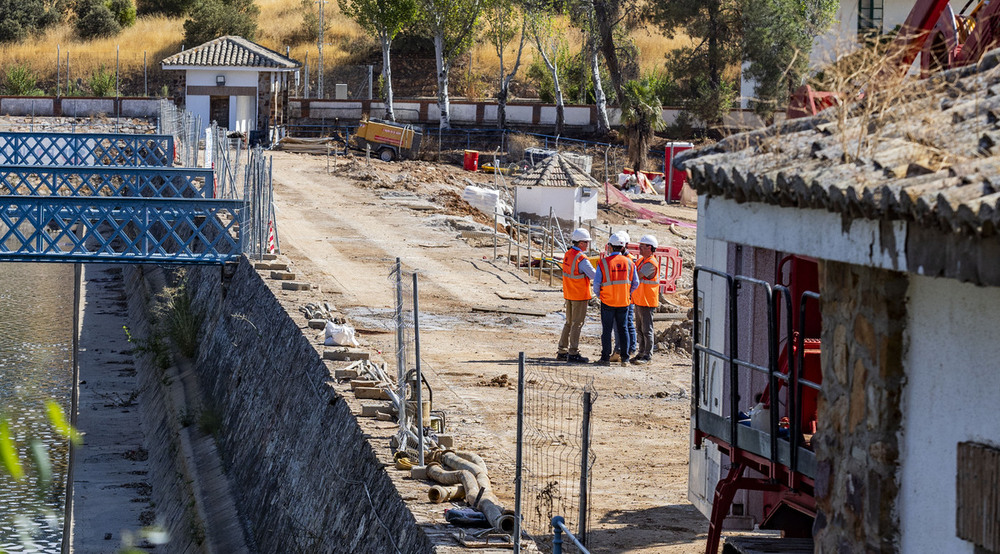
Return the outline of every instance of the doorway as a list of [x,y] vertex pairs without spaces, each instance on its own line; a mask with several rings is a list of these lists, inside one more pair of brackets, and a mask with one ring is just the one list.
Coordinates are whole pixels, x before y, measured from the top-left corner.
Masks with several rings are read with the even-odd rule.
[[220,127],[229,128],[230,100],[230,96],[210,96],[210,110],[209,117],[210,121],[215,121]]

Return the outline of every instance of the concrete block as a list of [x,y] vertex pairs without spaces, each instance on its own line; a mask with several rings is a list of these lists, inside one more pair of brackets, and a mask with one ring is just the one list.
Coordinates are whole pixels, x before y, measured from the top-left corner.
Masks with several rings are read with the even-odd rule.
[[296,279],[296,274],[294,273],[283,271],[276,271],[272,270],[270,274],[270,278],[274,280],[286,280],[290,281]]
[[290,281],[282,281],[282,290],[303,291],[308,291],[313,289],[312,285],[308,282]]
[[355,379],[350,382],[352,389],[359,388],[368,388],[376,386],[377,382],[373,380],[363,379]]
[[312,319],[308,321],[308,327],[314,329],[325,329],[327,321],[326,319]]
[[385,390],[375,387],[368,388],[362,387],[354,389],[355,398],[361,399],[389,400],[389,397]]
[[266,254],[262,254],[262,259],[266,261],[271,261],[279,259],[277,254],[269,253],[264,253]]
[[362,406],[361,417],[377,417],[377,414],[386,412],[390,409],[387,405],[381,404],[367,404]]
[[327,360],[342,361],[369,360],[370,358],[370,353],[364,350],[352,348],[338,348],[336,349],[332,349],[324,350],[323,358]]
[[411,468],[410,478],[414,479],[421,480],[427,480],[427,470],[426,466],[415,466]]
[[359,375],[357,371],[353,369],[336,369],[335,372],[335,378],[339,380],[348,379],[356,379]]
[[376,419],[380,421],[394,421],[395,417],[389,413],[380,411],[376,413]]
[[438,442],[441,447],[449,449],[454,449],[454,438],[452,435],[444,434],[438,434]]
[[283,271],[289,271],[289,264],[284,262],[271,261],[269,265],[269,269]]
[[268,270],[272,269],[270,263],[268,262],[254,262],[253,265],[255,270]]

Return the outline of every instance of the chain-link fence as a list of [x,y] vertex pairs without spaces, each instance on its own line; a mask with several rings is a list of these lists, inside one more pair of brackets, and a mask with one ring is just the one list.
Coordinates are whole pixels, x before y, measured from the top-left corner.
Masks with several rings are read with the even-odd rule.
[[519,363],[518,394],[518,444],[517,479],[518,509],[522,516],[522,529],[544,547],[551,532],[551,521],[554,516],[563,516],[567,524],[585,545],[590,514],[588,499],[591,482],[590,473],[597,458],[589,448],[592,433],[591,412],[597,396],[592,377],[579,369],[564,364],[548,365],[535,362],[526,362],[522,353]]
[[303,98],[316,98],[335,99],[368,100],[378,97],[378,81],[380,74],[380,69],[372,65],[359,65],[324,67],[321,76],[315,59],[305,61],[296,93]]
[[198,167],[199,146],[202,130],[201,118],[186,110],[180,109],[168,99],[160,100],[157,134],[166,134],[174,136],[176,145],[175,160],[185,167]]

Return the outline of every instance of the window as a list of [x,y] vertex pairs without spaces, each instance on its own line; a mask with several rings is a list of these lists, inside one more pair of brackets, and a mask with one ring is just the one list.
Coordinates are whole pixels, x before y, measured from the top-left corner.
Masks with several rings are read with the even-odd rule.
[[881,34],[883,23],[883,0],[858,0],[858,34],[862,36],[868,36]]

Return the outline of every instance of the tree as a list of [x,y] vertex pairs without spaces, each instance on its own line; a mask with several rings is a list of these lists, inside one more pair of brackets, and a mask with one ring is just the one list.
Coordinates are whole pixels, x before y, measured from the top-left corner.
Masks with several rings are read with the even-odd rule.
[[[499,59],[499,89],[497,95],[498,106],[497,119],[498,128],[506,128],[506,106],[509,95],[510,82],[518,71],[527,34],[527,18],[523,11],[519,10],[508,0],[486,0],[483,12],[484,16],[484,37],[493,47]],[[505,69],[505,53],[507,46],[518,34],[518,27],[520,27],[520,33],[518,47],[512,68],[508,74]]]
[[15,64],[7,67],[4,77],[3,86],[4,94],[14,96],[40,96],[44,93],[37,86],[37,78],[30,68],[24,65]]
[[22,40],[30,34],[44,29],[63,20],[67,10],[66,2],[62,0],[47,2],[43,0],[0,0],[0,43]]
[[251,0],[200,0],[191,11],[189,19],[184,22],[185,38],[185,43],[189,45],[199,45],[224,35],[237,35],[252,41],[255,37],[257,28],[257,18],[261,9]]
[[529,14],[528,30],[543,61],[551,74],[554,88],[554,99],[556,106],[556,124],[555,133],[562,135],[564,128],[564,121],[565,103],[559,77],[559,58],[565,56],[567,48],[565,37],[554,25],[554,20],[556,13],[555,5],[551,4]]
[[601,134],[606,134],[611,130],[607,110],[607,100],[604,92],[600,67],[600,49],[598,45],[600,35],[593,3],[588,0],[584,0],[573,5],[571,13],[573,22],[581,29],[585,38],[583,48],[581,52],[581,57],[589,62],[591,78],[593,82],[594,98],[597,114],[597,131]]
[[655,131],[663,129],[666,125],[662,118],[662,107],[654,89],[649,79],[628,81],[623,88],[623,94],[620,100],[622,113],[621,118],[625,131],[628,151],[628,157],[632,168],[637,172],[642,170],[649,147],[649,142]]
[[711,124],[721,123],[722,116],[728,112],[737,97],[738,83],[723,77],[728,68],[737,67],[741,59],[740,40],[741,19],[740,0],[672,0],[668,2],[654,2],[649,5],[649,15],[652,21],[656,22],[667,36],[672,38],[678,29],[683,29],[694,42],[693,46],[681,48],[668,55],[668,68],[679,84],[683,107],[704,122]]
[[808,63],[814,37],[826,31],[832,23],[839,5],[839,0],[744,0],[742,23],[743,32],[742,43],[744,61],[748,62],[743,77],[755,81],[755,93],[751,106],[760,116],[769,117],[780,106],[786,104],[790,94],[802,84],[808,70]]
[[390,51],[392,42],[400,31],[415,21],[417,14],[416,0],[338,0],[342,12],[356,21],[366,32],[377,37],[381,45],[383,62],[382,73],[383,88],[385,95],[385,118],[391,121],[395,120],[393,109],[393,96],[390,65]]
[[422,9],[422,17],[428,28],[434,43],[436,71],[438,86],[438,105],[440,113],[440,129],[450,129],[448,86],[451,63],[471,45],[482,7],[483,0],[420,0]]
[[[636,49],[625,33],[638,21],[641,14],[637,0],[589,0],[592,4],[600,45],[617,97],[622,99],[624,83],[638,78],[639,72],[637,61],[638,58]],[[655,4],[667,4],[676,0],[651,3]]]
[[80,0],[76,6],[77,16],[75,27],[78,36],[84,39],[102,38],[117,35],[121,30],[121,26],[109,7],[101,0]]
[[137,10],[139,15],[154,14],[160,14],[173,17],[179,17],[188,14],[195,4],[195,0],[137,0]]

